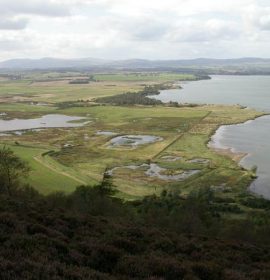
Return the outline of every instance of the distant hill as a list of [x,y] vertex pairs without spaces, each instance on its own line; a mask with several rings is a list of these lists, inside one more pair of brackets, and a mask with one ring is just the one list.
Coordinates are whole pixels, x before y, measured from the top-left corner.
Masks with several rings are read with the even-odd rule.
[[231,65],[231,66],[235,65],[266,64],[270,65],[270,59],[254,58],[250,58],[228,59],[216,59],[200,58],[195,59],[191,59],[173,60],[147,60],[137,59],[131,60],[113,61],[108,64],[113,66],[132,67],[172,67],[205,66],[226,66]]
[[253,67],[258,66],[264,68],[270,69],[270,59],[256,58],[223,59],[215,59],[201,58],[193,59],[171,60],[152,60],[140,59],[118,60],[108,60],[91,58],[71,59],[47,58],[42,58],[40,59],[13,59],[0,62],[0,69],[15,70],[51,69],[72,68],[94,68],[131,69],[142,69],[169,68],[198,67],[196,68],[209,67],[230,67],[228,66],[237,67]]
[[62,68],[81,68],[102,65],[109,62],[101,59],[88,58],[78,59],[70,59],[48,58],[42,58],[40,59],[16,59],[8,60],[1,62],[0,63],[0,68],[5,69],[39,69]]

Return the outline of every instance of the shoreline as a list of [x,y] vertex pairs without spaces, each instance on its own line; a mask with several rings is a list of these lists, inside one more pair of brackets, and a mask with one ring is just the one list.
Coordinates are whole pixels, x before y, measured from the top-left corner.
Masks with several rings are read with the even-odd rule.
[[[215,147],[215,143],[213,141],[213,137],[216,133],[217,135],[218,130],[222,129],[222,127],[233,126],[235,126],[245,124],[255,120],[262,117],[266,116],[270,116],[270,113],[266,113],[262,112],[261,115],[259,115],[253,118],[249,119],[243,121],[238,123],[224,124],[219,125],[216,129],[215,128],[209,136],[209,137],[208,141],[206,145],[210,150],[212,150],[221,155],[225,155],[230,157],[233,160],[239,163],[240,166],[241,159],[242,160],[247,156],[250,154],[247,152],[240,152],[232,150],[235,148],[231,147],[224,147],[226,146],[220,147]],[[257,113],[260,114],[260,112]]]
[[232,148],[217,148],[209,146],[208,147],[212,150],[216,152],[216,153],[220,155],[224,155],[229,157],[234,161],[238,163],[240,166],[242,160],[249,155],[249,153],[237,152],[233,151]]
[[[256,120],[263,117],[270,116],[270,114],[268,113],[262,113],[256,117],[249,119],[243,121],[238,123],[232,124],[226,124],[218,126],[211,134],[208,141],[207,146],[209,149],[218,154],[229,158],[233,161],[237,163],[238,166],[249,172],[253,171],[247,167],[243,164],[241,164],[242,160],[243,160],[251,154],[248,152],[240,152],[231,147],[221,145],[217,145],[220,147],[218,147],[214,145],[218,144],[213,141],[214,134],[215,136],[218,132],[218,130],[222,129],[222,127],[245,124]],[[265,199],[270,200],[270,198],[266,197],[261,193],[256,191],[256,189],[252,189],[252,187],[257,179],[258,179],[258,175],[257,170],[252,172],[254,173],[254,177],[251,181],[246,187],[246,189],[252,196],[257,197],[262,197],[262,195]],[[222,133],[218,137],[218,138],[222,137]],[[260,113],[259,111],[258,114]]]
[[218,137],[217,141],[213,141],[213,136],[219,132],[217,131],[223,127],[235,125],[239,125],[249,123],[263,117],[269,117],[270,115],[269,113],[262,113],[262,114],[258,116],[251,119],[246,120],[239,123],[233,124],[228,124],[222,125],[218,127],[214,130],[209,139],[210,139],[207,144],[207,147],[211,150],[220,155],[226,156],[233,160],[234,161],[242,168],[247,171],[252,172],[253,172],[254,176],[253,179],[247,187],[247,190],[254,196],[259,197],[263,197],[268,200],[270,200],[270,197],[265,196],[265,195],[258,190],[251,188],[254,186],[254,182],[258,179],[259,175],[258,174],[258,170],[253,170],[247,167],[244,163],[242,165],[242,160],[251,155],[249,152],[241,152],[237,151],[234,147],[229,147],[216,142],[221,138],[222,138],[222,132],[216,137]]

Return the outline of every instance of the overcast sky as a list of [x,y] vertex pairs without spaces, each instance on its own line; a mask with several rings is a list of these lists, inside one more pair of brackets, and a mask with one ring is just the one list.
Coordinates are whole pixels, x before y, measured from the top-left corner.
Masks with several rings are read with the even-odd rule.
[[227,58],[244,57],[270,57],[270,0],[0,0],[1,9],[0,20],[0,61],[12,58],[21,58],[58,57],[63,58],[90,57],[112,59],[143,58],[152,59],[176,59],[202,57]]

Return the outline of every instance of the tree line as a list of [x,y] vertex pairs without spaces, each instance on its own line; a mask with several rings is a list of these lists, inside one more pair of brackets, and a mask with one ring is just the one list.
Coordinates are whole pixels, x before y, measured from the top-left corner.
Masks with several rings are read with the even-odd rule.
[[151,98],[147,97],[149,96],[158,95],[160,94],[159,90],[161,86],[144,86],[146,87],[142,90],[137,92],[129,92],[112,96],[104,97],[95,99],[95,102],[102,103],[107,103],[117,105],[162,105],[163,103],[159,100],[158,100]]

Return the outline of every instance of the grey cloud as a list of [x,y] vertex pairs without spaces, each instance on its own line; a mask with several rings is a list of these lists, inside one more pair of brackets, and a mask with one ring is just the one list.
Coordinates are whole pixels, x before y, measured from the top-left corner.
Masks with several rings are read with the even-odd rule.
[[243,17],[246,22],[250,27],[257,28],[258,30],[265,31],[270,31],[270,6],[260,7],[252,5],[252,6],[247,7],[247,8]]
[[[270,9],[266,7],[260,7],[256,4],[257,0],[226,0],[219,4],[212,0],[206,0],[202,3],[196,0],[135,0],[0,0],[1,9],[0,24],[0,57],[27,56],[51,56],[57,54],[61,56],[98,56],[110,58],[117,57],[147,57],[155,58],[199,56],[215,55],[217,56],[227,54],[232,55],[241,53],[244,45],[247,57],[249,49],[252,56],[264,49],[266,54],[269,48],[270,32],[264,32],[270,29]],[[255,3],[247,12],[245,2],[254,2]],[[259,0],[264,3],[269,6],[269,0]]]
[[137,39],[145,41],[157,40],[162,38],[168,31],[169,29],[169,25],[164,23],[152,21],[147,21],[135,26],[135,28],[133,30],[133,36]]
[[215,40],[229,40],[235,38],[241,34],[241,27],[238,22],[231,20],[226,20],[215,18],[203,19],[194,19],[194,17],[173,18],[172,14],[172,21],[169,16],[163,17],[159,17],[159,14],[151,14],[150,16],[136,17],[118,17],[117,19],[113,18],[107,18],[104,25],[104,29],[108,29],[117,31],[120,37],[126,40],[131,40],[141,42],[160,41],[164,40],[170,42],[191,42],[207,42]]
[[258,24],[257,26],[262,30],[270,31],[270,12],[269,15],[264,16],[259,19]]
[[0,0],[1,10],[0,26],[0,30],[20,30],[26,28],[28,22],[34,16],[57,17],[65,17],[71,14],[70,10],[72,5],[64,5],[63,3],[57,2],[50,0],[51,1],[37,0],[25,0],[27,1],[19,0]]
[[1,13],[5,15],[11,15],[9,16],[20,15],[33,15],[50,16],[57,17],[62,16],[66,16],[70,15],[70,12],[69,5],[66,5],[59,3],[51,1],[37,0],[29,0],[25,1],[19,0],[0,0],[1,8]]
[[159,40],[165,36],[169,32],[171,25],[167,20],[159,19],[155,19],[154,16],[155,15],[147,17],[130,17],[128,18],[124,16],[116,19],[111,17],[112,18],[106,17],[102,26],[106,29],[114,30],[123,36],[123,38],[138,41],[154,41]]
[[3,52],[14,52],[18,51],[23,50],[27,47],[31,46],[31,42],[29,42],[29,37],[27,42],[27,38],[7,38],[3,37],[1,38],[0,39],[0,50]]
[[14,44],[17,43],[12,40],[8,40],[2,41],[0,39],[0,50],[3,51],[17,51],[23,49],[23,46],[22,48],[21,44]]
[[0,18],[0,30],[19,30],[23,29],[27,26],[28,20],[24,18],[22,19],[18,19]]
[[187,19],[189,20],[184,20],[176,25],[168,34],[166,38],[168,40],[174,42],[207,42],[215,40],[229,40],[237,37],[241,33],[241,29],[239,27],[237,23],[218,20],[212,19],[205,21],[193,20]]

